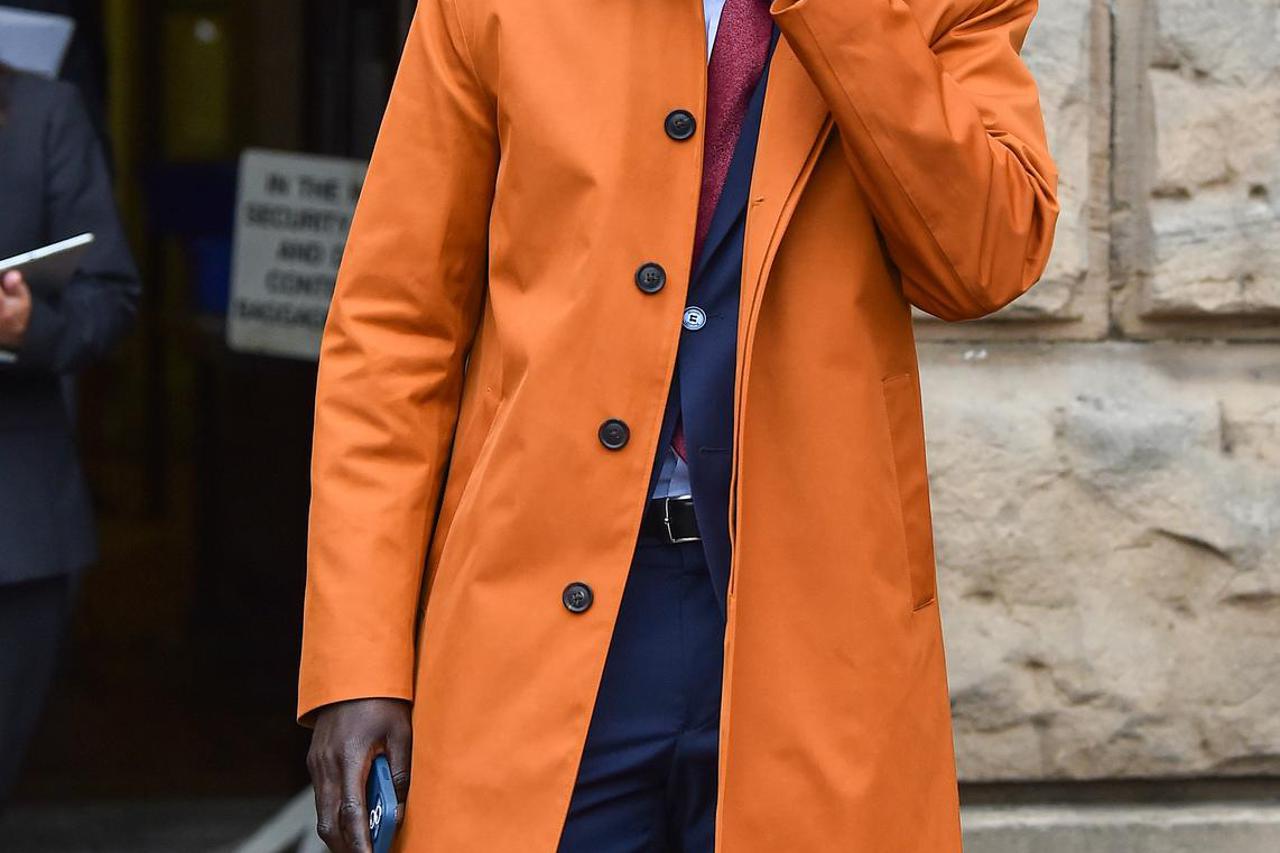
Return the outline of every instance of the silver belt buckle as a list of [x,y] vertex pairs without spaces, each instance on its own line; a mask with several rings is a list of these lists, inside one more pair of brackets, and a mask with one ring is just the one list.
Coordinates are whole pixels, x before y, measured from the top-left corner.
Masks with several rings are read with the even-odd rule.
[[[663,497],[664,515],[664,523],[670,544],[680,544],[700,541],[700,536],[677,538],[675,537],[672,529],[670,507],[672,497],[670,495]],[[678,496],[682,499],[689,496]]]

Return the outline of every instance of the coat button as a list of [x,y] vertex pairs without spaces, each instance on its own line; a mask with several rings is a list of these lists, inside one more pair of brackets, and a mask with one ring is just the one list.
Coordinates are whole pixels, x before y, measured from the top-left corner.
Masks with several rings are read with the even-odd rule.
[[676,109],[667,115],[664,125],[667,134],[672,140],[683,141],[690,139],[694,134],[696,129],[696,121],[691,113],[682,109]]
[[683,317],[682,324],[685,329],[691,331],[696,331],[701,329],[706,325],[707,317],[706,312],[701,308],[697,306],[690,306],[686,308]]
[[581,614],[588,610],[592,605],[594,597],[591,588],[582,582],[575,582],[568,585],[562,593],[562,602],[568,611],[575,614]]
[[635,279],[637,287],[646,293],[653,294],[662,290],[665,285],[667,276],[663,267],[656,263],[650,262],[642,265],[636,272]]
[[602,424],[598,433],[600,442],[607,448],[611,450],[620,450],[628,443],[630,435],[629,428],[625,422],[617,419],[609,419]]

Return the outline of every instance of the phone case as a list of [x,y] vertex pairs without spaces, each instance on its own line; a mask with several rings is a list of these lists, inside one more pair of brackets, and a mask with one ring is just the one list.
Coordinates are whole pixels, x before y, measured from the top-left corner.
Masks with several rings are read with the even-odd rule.
[[394,839],[398,817],[398,806],[389,763],[384,755],[375,757],[367,783],[366,802],[369,813],[369,826],[374,853],[390,853]]

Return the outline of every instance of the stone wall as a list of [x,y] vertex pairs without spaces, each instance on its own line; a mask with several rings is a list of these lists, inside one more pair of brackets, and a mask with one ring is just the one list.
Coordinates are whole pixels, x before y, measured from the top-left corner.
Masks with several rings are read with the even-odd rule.
[[1043,0],[1024,53],[1039,80],[1052,149],[1060,167],[1063,208],[1052,261],[1041,283],[1022,300],[987,321],[950,326],[921,316],[919,330],[936,529],[961,775],[969,783],[1070,780],[1274,777],[1280,792],[1280,0]]
[[941,576],[960,762],[965,780],[986,781],[1280,773],[1280,348],[1171,342],[1003,345],[981,347],[927,344],[925,387]]

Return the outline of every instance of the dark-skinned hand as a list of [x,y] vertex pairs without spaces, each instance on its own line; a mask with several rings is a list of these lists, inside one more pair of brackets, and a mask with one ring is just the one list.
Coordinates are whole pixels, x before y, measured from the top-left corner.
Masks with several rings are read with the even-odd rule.
[[325,706],[316,712],[313,738],[307,761],[315,792],[317,812],[317,833],[333,853],[371,853],[372,849],[365,801],[366,783],[374,758],[385,753],[389,763],[398,800],[404,802],[408,793],[411,740],[411,704],[402,700],[378,698],[347,701]]

